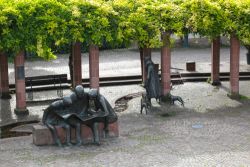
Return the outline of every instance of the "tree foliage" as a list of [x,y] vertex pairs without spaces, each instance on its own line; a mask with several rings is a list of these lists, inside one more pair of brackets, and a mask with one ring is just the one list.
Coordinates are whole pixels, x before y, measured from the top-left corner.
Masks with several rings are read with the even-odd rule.
[[184,2],[184,5],[189,14],[188,20],[186,26],[192,31],[190,32],[198,33],[201,35],[209,37],[211,39],[221,35],[225,35],[230,36],[233,32],[245,45],[250,43],[250,0],[192,0]]
[[182,11],[181,6],[178,5],[169,0],[157,0],[153,1],[147,0],[138,2],[137,8],[134,12],[130,14],[129,19],[134,29],[134,39],[138,41],[140,47],[158,47],[162,45],[161,38],[161,34],[165,32],[169,32],[173,33],[182,34],[184,23],[182,15]]
[[46,59],[56,58],[51,50],[51,46],[62,46],[69,43],[78,41],[83,42],[88,45],[94,44],[100,46],[105,42],[113,46],[117,46],[122,43],[128,44],[133,40],[138,41],[139,47],[159,47],[161,44],[161,34],[164,32],[180,35],[188,32],[197,33],[212,39],[220,35],[229,35],[234,32],[244,45],[250,45],[250,0],[0,0],[0,51],[11,53],[14,55],[18,52],[24,50],[35,52],[40,56]]
[[241,9],[239,12],[239,20],[238,24],[240,25],[238,30],[237,31],[238,35],[240,39],[243,43],[244,44],[250,46],[250,0],[244,0],[246,1],[242,1],[241,6],[240,5]]
[[225,22],[226,16],[224,12],[221,8],[221,6],[218,2],[214,1],[206,0],[189,0],[191,1],[187,1],[184,3],[185,9],[189,9],[189,17],[187,21],[186,25],[190,30],[191,28],[191,32],[198,33],[203,36],[208,36],[206,37],[214,38],[221,35],[224,31],[224,27],[226,26]]
[[[35,52],[40,56],[49,59],[54,58],[50,48],[52,43],[61,44],[59,43],[66,42],[64,38],[64,34],[67,33],[67,11],[69,11],[66,6],[59,2],[55,0],[10,0],[6,4],[4,0],[4,2],[0,4],[5,4],[9,6],[3,9],[0,15],[0,17],[6,19],[8,24],[5,26],[0,25],[2,32],[0,36],[1,37],[0,46],[1,50],[7,51],[11,53],[15,54],[20,51],[25,50]],[[1,23],[5,23],[2,20]]]
[[114,35],[116,32],[115,25],[112,21],[117,17],[117,13],[112,8],[112,7],[101,1],[63,0],[1,0],[0,7],[0,50],[11,53],[14,55],[21,50],[25,50],[35,52],[40,56],[46,59],[56,58],[55,57],[51,50],[51,46],[55,45],[59,46],[64,44],[78,41],[87,43],[88,45],[93,44],[100,46],[105,41],[110,42],[114,40]]

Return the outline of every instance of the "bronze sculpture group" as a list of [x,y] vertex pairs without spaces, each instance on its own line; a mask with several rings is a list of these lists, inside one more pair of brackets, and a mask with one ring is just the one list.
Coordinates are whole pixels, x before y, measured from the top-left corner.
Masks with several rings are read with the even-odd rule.
[[81,136],[81,125],[83,124],[91,128],[93,135],[94,143],[100,145],[99,129],[99,123],[104,123],[104,137],[107,137],[109,132],[108,127],[109,124],[117,121],[117,116],[113,109],[109,103],[103,95],[101,95],[97,89],[91,89],[86,93],[81,85],[77,85],[73,93],[65,97],[61,100],[55,101],[44,110],[44,114],[42,120],[43,124],[47,126],[51,131],[54,140],[57,145],[62,146],[62,144],[56,131],[56,127],[61,127],[65,129],[66,135],[66,144],[70,146],[72,145],[71,140],[71,127],[76,129],[76,145],[81,145],[83,142]]
[[[52,134],[54,140],[57,145],[62,146],[62,144],[60,140],[57,132],[56,127],[60,127],[64,129],[66,133],[66,143],[68,146],[72,146],[71,137],[71,128],[75,128],[76,132],[76,145],[80,145],[83,143],[81,135],[82,129],[81,131],[82,124],[88,126],[92,131],[94,143],[100,145],[99,123],[103,123],[104,126],[103,131],[104,132],[103,136],[108,137],[109,132],[108,125],[117,121],[117,116],[113,109],[109,103],[103,95],[101,95],[97,89],[91,89],[86,93],[81,85],[77,85],[73,93],[68,96],[63,97],[62,99],[54,102],[50,105],[44,110],[44,114],[42,120],[43,124],[47,126],[50,130]],[[161,91],[161,86],[159,77],[158,72],[155,68],[155,65],[151,59],[152,58],[145,58],[144,61],[147,77],[144,86],[146,90],[146,93],[142,94],[141,105],[141,114],[145,107],[146,113],[150,110],[152,105],[150,99],[155,98],[160,104],[162,96]],[[184,103],[181,97],[169,94],[171,104],[174,104],[175,101],[179,101],[184,107]]]

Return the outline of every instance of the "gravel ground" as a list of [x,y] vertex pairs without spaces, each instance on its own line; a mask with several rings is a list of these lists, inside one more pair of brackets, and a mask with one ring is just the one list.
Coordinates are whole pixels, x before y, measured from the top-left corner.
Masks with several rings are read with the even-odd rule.
[[[162,104],[160,105],[153,100],[153,108],[151,113],[147,115],[143,115],[139,114],[140,104],[140,98],[135,98],[129,101],[128,109],[119,114],[119,123],[120,137],[118,138],[103,140],[101,146],[96,146],[91,144],[78,147],[69,147],[59,148],[55,146],[49,146],[37,147],[32,144],[32,136],[20,137],[5,139],[0,139],[0,167],[11,167],[62,166],[66,167],[91,166],[115,166],[133,167],[148,166],[230,166],[250,166],[250,99],[250,91],[249,87],[250,81],[240,81],[240,94],[246,97],[240,100],[233,100],[227,97],[229,86],[229,82],[222,82],[222,86],[218,87],[214,87],[206,83],[186,83],[182,85],[177,85],[173,87],[172,94],[181,96],[185,102],[185,108],[181,107],[178,103],[176,105]],[[140,69],[139,52],[135,49],[120,49],[116,50],[101,51],[100,62],[100,76],[136,75],[140,73]],[[210,48],[194,47],[196,48],[174,48],[172,51],[172,68],[180,68],[179,72],[185,72],[185,61],[196,61],[196,68],[198,72],[210,72],[211,64],[210,59]],[[36,120],[40,120],[42,115],[42,109],[46,107],[49,103],[35,103],[27,105],[31,115],[27,117],[17,117],[13,112],[15,105],[15,95],[11,95],[13,96],[11,100],[0,100],[0,126],[19,121]],[[69,73],[67,63],[68,59],[68,55],[60,55],[57,59],[49,62],[41,61],[26,61],[25,68],[26,76],[30,76]],[[110,102],[114,106],[116,100],[121,97],[131,93],[141,92],[144,89],[138,85],[131,85],[129,86],[103,87],[99,90]],[[230,59],[229,48],[226,47],[221,49],[221,71],[228,72]],[[56,91],[44,91],[34,94],[34,99],[52,99],[56,98]],[[240,64],[240,71],[250,71],[250,66],[246,64],[246,49],[241,47]],[[82,60],[83,78],[88,78],[88,58],[87,54],[82,54]],[[154,49],[152,58],[155,63],[159,63],[160,59],[160,52]],[[14,73],[13,64],[9,64],[10,83],[14,83]],[[64,95],[70,94],[70,90],[65,90]]]
[[[91,144],[78,147],[69,147],[59,148],[55,146],[49,146],[37,147],[32,144],[32,136],[20,137],[0,140],[0,166],[7,167],[22,166],[27,167],[46,166],[50,167],[57,166],[73,167],[82,166],[122,166],[126,167],[155,166],[238,166],[249,166],[250,162],[250,113],[250,100],[233,100],[227,97],[228,82],[223,82],[221,87],[214,87],[206,83],[187,83],[173,87],[172,94],[179,95],[185,100],[185,107],[181,107],[177,102],[175,105],[163,104],[160,105],[153,100],[153,107],[149,115],[139,114],[140,102],[140,98],[135,98],[130,101],[128,109],[119,114],[120,137],[118,138],[103,140],[101,146],[96,146]],[[141,86],[135,85],[130,86],[106,87],[100,90],[114,106],[114,100],[130,93],[134,93],[142,90]],[[240,81],[241,87],[240,93],[245,96],[250,97],[249,81]],[[30,107],[30,113],[34,109],[38,110],[39,107]]]

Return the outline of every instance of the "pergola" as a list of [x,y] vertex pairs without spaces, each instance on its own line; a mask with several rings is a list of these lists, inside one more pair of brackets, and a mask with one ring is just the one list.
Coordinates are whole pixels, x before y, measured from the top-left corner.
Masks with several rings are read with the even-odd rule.
[[[19,52],[15,57],[14,63],[15,65],[15,75],[16,97],[16,103],[15,114],[27,114],[28,112],[26,102],[25,70],[24,69],[25,60],[24,56],[24,52]],[[231,35],[230,40],[230,93],[232,98],[239,98],[239,67],[240,43],[235,35]],[[170,93],[171,85],[171,51],[168,44],[164,43],[163,47],[161,49],[161,70],[162,94],[165,95]],[[92,44],[89,48],[89,66],[90,88],[94,88],[99,89],[99,48]],[[212,41],[211,50],[211,60],[212,64],[211,69],[211,75],[212,85],[216,85],[220,84],[220,74],[219,76],[220,68],[220,36]],[[2,99],[10,98],[9,86],[8,69],[8,56],[4,53],[0,53],[0,94]],[[76,41],[73,45],[73,50],[72,54],[73,60],[73,86],[80,84],[82,84],[82,76],[81,53],[81,43]],[[143,58],[151,55],[151,49],[147,48],[144,48],[141,53]],[[143,65],[142,75],[145,80],[145,70]]]

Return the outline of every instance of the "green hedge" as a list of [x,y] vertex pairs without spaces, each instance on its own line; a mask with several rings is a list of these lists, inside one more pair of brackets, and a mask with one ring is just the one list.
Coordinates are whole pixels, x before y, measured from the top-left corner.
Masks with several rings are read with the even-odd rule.
[[98,45],[100,47],[115,47],[127,45],[132,41],[138,41],[139,47],[158,47],[162,45],[161,36],[162,32],[168,32],[178,35],[182,35],[188,32],[195,33],[212,38],[222,35],[229,35],[233,33],[237,35],[244,45],[250,45],[250,0],[153,0],[56,0],[0,0],[0,51],[9,53],[13,56],[18,52],[24,50],[37,53],[37,55],[46,59],[51,59],[56,57],[53,53],[54,48],[61,48],[77,41],[83,42],[86,48],[92,44]]

